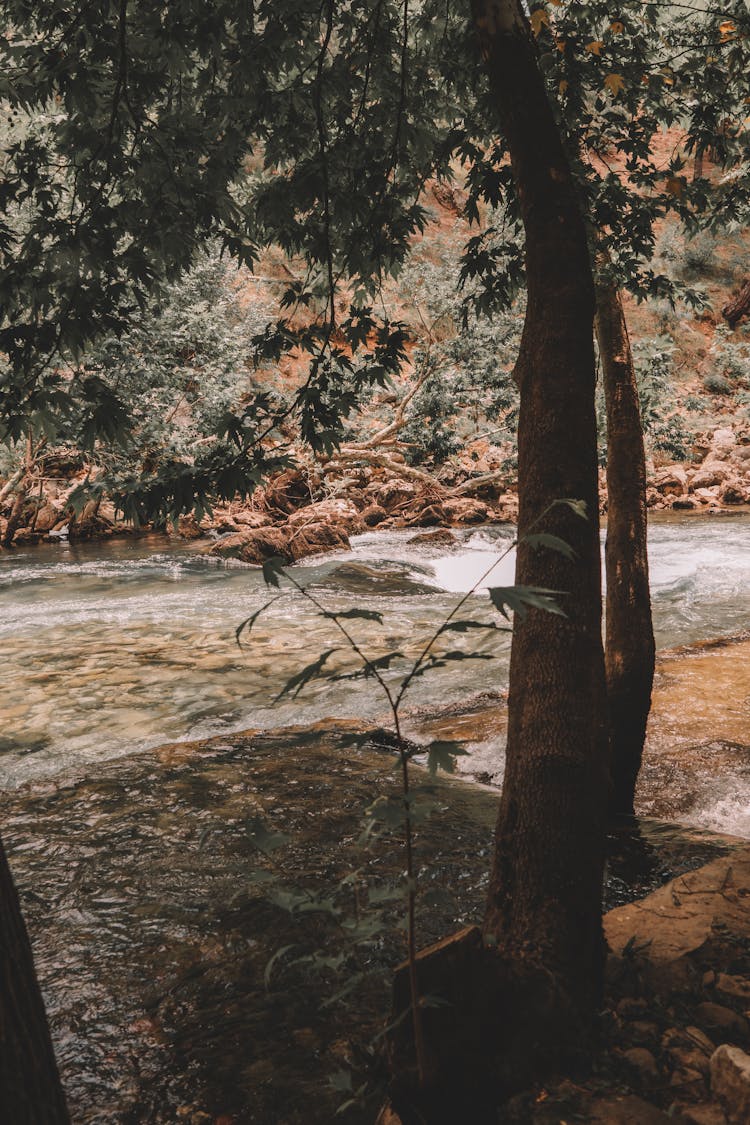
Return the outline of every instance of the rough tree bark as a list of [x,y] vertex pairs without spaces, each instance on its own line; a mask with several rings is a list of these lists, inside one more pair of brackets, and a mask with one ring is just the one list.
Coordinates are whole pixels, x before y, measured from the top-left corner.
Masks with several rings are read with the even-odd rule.
[[0,1119],[13,1125],[67,1125],[69,1118],[57,1068],[42,998],[36,978],[31,948],[16,892],[1,841],[0,844]]
[[744,316],[750,315],[750,278],[745,278],[739,291],[732,299],[722,310],[722,315],[733,330]]
[[[498,1100],[538,1075],[546,1064],[586,1040],[601,998],[604,952],[601,913],[607,794],[607,735],[598,522],[598,479],[595,413],[594,288],[587,237],[575,186],[537,60],[535,47],[520,0],[472,0],[472,11],[488,73],[499,126],[508,146],[526,237],[527,311],[516,370],[520,393],[518,440],[519,537],[516,582],[558,591],[565,617],[531,609],[523,620],[516,614],[511,655],[506,763],[483,931],[469,930],[423,953],[417,963],[419,994],[444,996],[447,1006],[423,1010],[424,1079],[417,1091],[398,1075],[402,1051],[396,1033],[391,1049],[393,1103],[404,1123],[459,1121],[469,1104],[473,1123],[496,1121]],[[530,529],[555,533],[573,547],[575,558],[522,541]],[[566,497],[586,503],[588,518],[582,519],[564,505],[549,506]],[[404,1011],[403,970],[396,976],[395,1013]]]
[[[606,730],[604,664],[602,647],[593,335],[594,289],[586,231],[575,186],[546,90],[525,16],[517,0],[471,0],[500,126],[508,145],[526,236],[527,313],[516,371],[521,400],[518,437],[519,537],[538,522],[567,541],[577,554],[574,561],[547,549],[518,548],[517,583],[559,590],[565,618],[532,610],[524,621],[516,620],[511,657],[507,758],[484,931],[507,956],[539,966],[554,981],[563,1007],[584,1025],[593,1014],[600,996],[604,946],[601,925],[606,789]],[[550,503],[565,496],[585,501],[589,517],[584,522],[562,505],[543,517]]]
[[603,378],[607,421],[607,474],[608,508],[606,548],[606,635],[605,658],[610,739],[611,784],[609,806],[612,815],[633,815],[636,779],[640,768],[650,706],[655,664],[655,648],[650,599],[647,539],[646,472],[643,434],[634,365],[621,299],[616,286],[606,275],[606,259],[597,255],[596,308],[595,323]]

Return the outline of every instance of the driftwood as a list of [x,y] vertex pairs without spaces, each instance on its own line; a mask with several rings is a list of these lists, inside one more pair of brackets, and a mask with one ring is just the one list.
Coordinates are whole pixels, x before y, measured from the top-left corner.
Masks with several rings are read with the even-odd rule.
[[722,315],[731,328],[735,328],[741,319],[745,316],[750,315],[750,278],[745,278],[738,293],[722,310]]

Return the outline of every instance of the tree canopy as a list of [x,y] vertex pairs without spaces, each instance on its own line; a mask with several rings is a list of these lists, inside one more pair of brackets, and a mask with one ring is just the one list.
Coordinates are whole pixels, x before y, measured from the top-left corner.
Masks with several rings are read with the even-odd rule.
[[[146,305],[148,295],[189,268],[208,241],[237,263],[253,268],[266,247],[280,247],[292,265],[279,317],[253,340],[257,360],[274,363],[284,352],[306,357],[307,376],[284,407],[261,396],[223,415],[216,444],[189,457],[173,456],[118,495],[124,509],[176,514],[211,496],[250,492],[264,470],[289,452],[279,426],[292,415],[312,449],[330,451],[357,400],[395,375],[405,360],[406,326],[390,320],[378,298],[385,280],[399,270],[427,219],[420,194],[429,178],[466,178],[468,216],[481,226],[467,244],[462,273],[472,311],[492,314],[523,285],[523,242],[510,162],[493,114],[466,5],[455,0],[366,0],[237,4],[235,0],[185,0],[156,7],[141,0],[38,4],[5,0],[0,97],[7,110],[0,187],[0,350],[3,355],[0,437],[13,442],[29,432],[51,434],[85,414],[81,442],[124,437],[127,413],[108,384],[82,375],[81,358],[97,338],[121,334]],[[746,72],[750,15],[742,0],[711,6],[627,0],[615,10],[605,0],[566,4],[532,4],[530,20],[551,98],[585,199],[590,231],[605,244],[614,278],[638,295],[678,296],[673,282],[650,267],[657,222],[671,211],[688,224],[735,221],[748,212]],[[686,154],[709,150],[728,172],[718,184],[686,174]],[[657,141],[671,125],[685,136],[670,154]]]

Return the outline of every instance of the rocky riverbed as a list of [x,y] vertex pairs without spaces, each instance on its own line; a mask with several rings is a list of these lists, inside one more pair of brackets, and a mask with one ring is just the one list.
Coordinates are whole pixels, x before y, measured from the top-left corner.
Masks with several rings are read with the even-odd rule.
[[[398,830],[364,842],[360,838],[366,806],[398,793],[391,752],[350,742],[363,728],[351,723],[315,730],[291,730],[169,745],[108,767],[93,778],[39,784],[3,798],[4,834],[31,933],[74,1121],[81,1125],[189,1122],[193,1125],[324,1125],[362,1084],[361,1096],[343,1121],[373,1122],[383,1094],[378,1038],[388,1014],[391,969],[403,957],[402,854]],[[707,1097],[704,1078],[712,1045],[746,1040],[737,980],[747,971],[739,945],[731,962],[719,959],[700,999],[722,1006],[703,1019],[688,1009],[681,969],[664,994],[622,947],[630,926],[642,947],[649,939],[639,912],[614,928],[610,1008],[605,1019],[605,1045],[593,1086],[576,1085],[576,1098],[626,1087],[663,1105]],[[415,771],[435,810],[418,831],[419,939],[422,945],[481,918],[496,794]],[[641,833],[625,832],[612,840],[607,895],[610,906],[643,894],[676,874],[736,852],[737,842],[644,821]],[[687,1092],[670,1085],[674,1057],[686,1067],[694,1025],[706,1029],[698,1047],[707,1064],[691,1059]],[[535,1091],[524,1112],[551,1099],[571,1098],[565,1086]],[[700,959],[688,986],[703,988]]]

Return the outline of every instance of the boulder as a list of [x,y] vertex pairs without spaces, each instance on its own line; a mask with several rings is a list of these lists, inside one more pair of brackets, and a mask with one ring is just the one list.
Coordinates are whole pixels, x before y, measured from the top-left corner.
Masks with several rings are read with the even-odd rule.
[[187,540],[195,540],[203,537],[205,533],[196,520],[194,515],[183,515],[179,517],[177,531],[180,537]]
[[727,481],[719,493],[719,499],[723,504],[730,505],[737,505],[747,503],[750,498],[750,491],[742,485],[738,479],[734,478]]
[[351,546],[346,532],[341,525],[330,523],[315,523],[309,525],[305,524],[295,527],[289,526],[287,533],[287,551],[294,562],[311,555],[332,550],[349,550]]
[[389,512],[396,508],[413,502],[417,494],[417,486],[411,482],[396,479],[387,481],[378,487],[374,496],[375,502]]
[[385,508],[377,504],[371,504],[364,508],[360,515],[363,522],[367,527],[374,527],[378,525],[387,518],[387,512]]
[[262,497],[264,505],[267,509],[273,509],[288,514],[298,509],[310,501],[311,497],[311,483],[308,476],[297,470],[288,469],[275,476],[262,490],[258,489],[258,495]]
[[703,1102],[696,1105],[682,1106],[680,1110],[683,1119],[691,1125],[727,1125],[726,1117],[720,1105],[714,1102]]
[[600,1098],[592,1102],[588,1108],[588,1120],[594,1125],[643,1125],[674,1125],[674,1118],[651,1104],[632,1094],[619,1094]]
[[[690,984],[693,976],[700,980],[718,933],[749,934],[750,927],[750,847],[741,847],[696,870],[685,873],[641,900],[608,911],[604,919],[605,934],[612,952],[622,958],[627,948],[629,956],[636,955],[658,991]],[[747,1033],[747,1021],[729,1009],[710,1003],[698,1004],[693,1023],[710,1034],[716,1028],[731,1026],[735,1035]]]
[[488,509],[486,504],[479,500],[463,497],[459,497],[444,501],[443,508],[445,515],[451,523],[462,524],[473,524],[485,522],[488,517]]
[[415,535],[408,540],[409,544],[442,547],[447,547],[455,545],[458,541],[450,530],[443,528],[425,532]]
[[725,456],[733,449],[736,444],[736,437],[732,427],[719,427],[713,434],[711,438],[710,447],[713,452],[720,457]]
[[49,502],[47,502],[37,511],[34,525],[35,531],[45,534],[52,530],[59,521],[62,514],[60,509]]
[[717,1036],[724,1038],[736,1038],[742,1040],[746,1039],[750,1030],[747,1020],[730,1008],[710,1001],[699,1003],[695,1010],[695,1020],[703,1028]]
[[722,1044],[711,1057],[710,1068],[712,1093],[720,1100],[730,1122],[742,1125],[750,1121],[750,1056],[738,1047]]
[[651,483],[658,493],[663,496],[685,496],[688,491],[688,481],[686,472],[681,466],[673,465],[656,471]]
[[364,530],[365,526],[359,511],[355,504],[351,500],[340,498],[326,500],[306,506],[290,516],[288,522],[290,527],[294,529],[308,525],[315,525],[328,524],[338,526],[347,534],[355,534],[360,533]]
[[635,1046],[622,1051],[622,1057],[625,1063],[641,1085],[647,1087],[659,1081],[660,1073],[654,1056],[651,1051],[644,1047]]
[[242,511],[232,514],[232,521],[239,527],[243,527],[256,528],[268,526],[272,521],[270,516],[266,513],[250,509],[247,509]]
[[708,457],[692,476],[690,483],[691,490],[694,491],[723,484],[731,475],[731,469],[722,461]]
[[745,1005],[750,1004],[750,980],[746,977],[728,974],[719,972],[715,980],[715,990],[727,1000],[739,1002]]
[[410,526],[423,527],[427,527],[439,525],[445,522],[445,514],[442,504],[438,503],[433,503],[426,506],[409,521]]
[[212,545],[208,553],[212,556],[222,558],[233,558],[260,565],[269,558],[277,556],[288,562],[292,561],[292,556],[289,550],[289,533],[279,528],[266,527],[268,528],[250,529],[226,537]]

